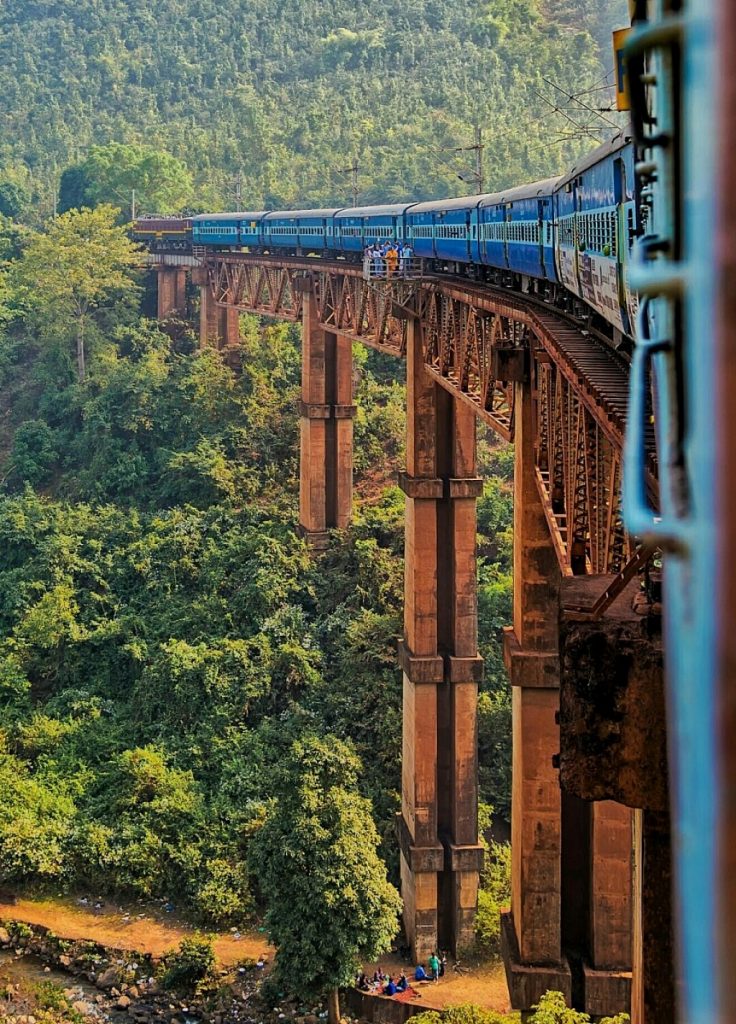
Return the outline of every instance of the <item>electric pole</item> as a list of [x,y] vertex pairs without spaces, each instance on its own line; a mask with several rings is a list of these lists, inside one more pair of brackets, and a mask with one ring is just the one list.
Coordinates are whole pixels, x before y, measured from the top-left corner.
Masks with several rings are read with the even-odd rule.
[[353,207],[358,207],[359,191],[359,162],[358,164],[357,156],[350,167],[341,169],[338,172],[345,175],[350,174],[351,176],[352,187],[351,185],[352,195]]
[[474,144],[466,147],[459,147],[453,151],[459,153],[467,152],[475,154],[475,169],[457,175],[461,180],[474,186],[477,194],[483,194],[484,188],[483,155],[484,145],[482,139],[482,130],[479,124],[474,128]]

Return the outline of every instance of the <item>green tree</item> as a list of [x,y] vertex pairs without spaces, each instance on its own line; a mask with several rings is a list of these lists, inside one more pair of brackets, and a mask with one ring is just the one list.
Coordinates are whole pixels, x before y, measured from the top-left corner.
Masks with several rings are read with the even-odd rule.
[[192,177],[184,163],[170,154],[139,145],[130,145],[114,142],[107,145],[92,147],[81,168],[85,179],[85,197],[95,204],[106,203],[130,209],[135,205],[140,211],[151,213],[171,213],[181,211],[190,199],[193,187]]
[[[83,166],[75,165],[65,169],[62,173],[60,180],[58,198],[58,211],[63,213],[73,209],[80,209],[91,206],[91,201],[88,193],[89,179]],[[119,205],[115,201],[113,205]]]
[[86,376],[86,334],[88,323],[95,312],[135,291],[136,286],[130,271],[139,261],[138,249],[128,238],[124,230],[116,225],[117,210],[113,206],[103,205],[94,210],[69,211],[52,223],[45,232],[33,234],[21,259],[13,266],[18,297],[26,304],[31,322],[35,322],[48,337],[62,335],[75,341],[78,380],[82,383]]
[[266,925],[277,950],[276,963],[278,980],[291,992],[312,995],[328,995],[331,1024],[339,1020],[338,988],[351,982],[363,959],[373,959],[388,948],[396,930],[401,898],[387,880],[385,867],[377,855],[378,838],[369,804],[356,790],[362,765],[350,748],[329,735],[323,739],[311,737],[295,742],[274,784],[276,801],[252,845],[252,864],[267,904]]
[[0,214],[11,219],[16,219],[23,213],[30,200],[30,195],[28,191],[24,186],[13,180],[2,180],[0,183]]
[[[529,1024],[589,1024],[590,1016],[586,1013],[567,1007],[563,994],[555,991],[548,991],[533,1008],[534,1012],[529,1019]],[[628,1014],[621,1013],[611,1017],[603,1018],[599,1024],[627,1024],[630,1019]]]

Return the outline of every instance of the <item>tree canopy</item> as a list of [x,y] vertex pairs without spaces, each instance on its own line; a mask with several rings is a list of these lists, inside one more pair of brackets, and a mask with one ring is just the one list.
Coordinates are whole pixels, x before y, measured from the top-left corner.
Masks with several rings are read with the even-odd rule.
[[[368,7],[341,0],[326,4],[308,0],[258,0],[244,5],[237,0],[159,0],[155,8],[141,0],[85,0],[50,5],[7,0],[0,9],[0,83],[5,121],[0,148],[0,168],[22,180],[34,194],[33,209],[50,215],[61,171],[76,168],[63,182],[62,206],[76,206],[97,198],[128,208],[131,188],[141,190],[140,210],[173,209],[188,200],[198,210],[233,208],[239,195],[244,209],[341,204],[351,195],[351,176],[344,171],[357,159],[360,202],[430,198],[467,192],[474,154],[454,151],[473,144],[475,125],[483,128],[485,187],[490,190],[558,173],[609,133],[617,115],[587,110],[608,105],[612,75],[611,29],[627,23],[626,0],[482,0],[379,0]],[[137,155],[143,152],[171,155],[189,169],[196,185],[189,199],[185,174],[163,157],[154,162],[174,188],[160,193]]]
[[14,264],[14,281],[16,297],[26,310],[29,320],[48,339],[55,341],[74,338],[78,377],[82,382],[86,375],[86,329],[94,314],[107,305],[122,302],[137,290],[130,270],[141,261],[138,248],[116,222],[118,212],[114,207],[103,204],[95,208],[69,211],[51,223],[45,231],[33,234],[27,241],[22,258]]
[[379,840],[368,801],[359,794],[357,784],[362,765],[351,749],[330,735],[320,738],[308,736],[294,743],[283,766],[275,774],[273,789],[275,802],[251,846],[251,864],[266,902],[266,927],[277,950],[276,963],[279,982],[294,994],[319,995],[352,983],[363,961],[374,959],[387,950],[397,930],[401,899],[387,879],[385,867],[378,857]]

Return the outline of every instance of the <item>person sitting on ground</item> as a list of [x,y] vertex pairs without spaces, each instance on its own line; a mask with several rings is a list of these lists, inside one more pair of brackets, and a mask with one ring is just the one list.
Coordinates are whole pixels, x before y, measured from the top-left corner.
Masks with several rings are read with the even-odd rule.
[[356,983],[356,988],[361,991],[368,991],[370,987],[368,980],[364,972],[358,976]]
[[403,992],[407,990],[409,986],[406,974],[402,972],[399,980],[396,987],[399,992]]
[[383,979],[384,976],[380,967],[375,970],[373,977],[373,981],[376,983],[380,983]]
[[422,964],[420,964],[416,967],[414,976],[416,981],[424,981],[429,979]]
[[428,965],[430,969],[432,980],[436,983],[439,979],[439,971],[440,963],[436,953],[432,953],[428,961]]
[[384,989],[384,994],[388,996],[392,996],[396,994],[398,990],[396,985],[391,976],[389,976],[387,984]]

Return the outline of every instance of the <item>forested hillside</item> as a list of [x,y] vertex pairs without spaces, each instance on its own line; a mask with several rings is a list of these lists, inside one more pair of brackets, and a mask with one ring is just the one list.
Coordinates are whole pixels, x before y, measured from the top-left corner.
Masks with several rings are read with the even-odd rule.
[[200,209],[234,205],[233,178],[240,173],[244,208],[347,201],[351,177],[342,172],[358,158],[360,200],[427,197],[473,191],[467,180],[474,156],[451,151],[472,144],[475,123],[484,128],[486,187],[502,186],[557,171],[611,127],[603,118],[564,97],[584,91],[588,107],[607,106],[608,94],[600,88],[613,65],[609,29],[626,22],[626,0],[378,0],[365,6],[344,0],[157,0],[6,0],[0,7],[0,90],[3,119],[0,141],[0,177],[18,182],[35,198],[34,212],[50,213],[54,188],[63,169],[82,160],[91,144],[140,141],[181,158],[195,176],[189,206]]
[[[404,398],[400,364],[356,348],[356,482],[360,497],[353,527],[316,561],[296,532],[300,357],[298,328],[242,319],[242,372],[230,370],[215,351],[200,352],[193,333],[179,329],[174,341],[137,310],[142,295],[123,228],[114,227],[114,209],[61,216],[47,233],[19,239],[10,227],[0,231],[6,266],[0,277],[0,778],[0,884],[166,898],[207,924],[243,923],[258,891],[248,876],[249,848],[273,793],[274,773],[295,740],[312,736],[349,740],[362,760],[361,791],[371,799],[387,862],[397,868],[393,824],[400,785],[401,679],[396,656],[403,592],[403,495],[392,483],[402,462]],[[499,658],[499,632],[510,616],[509,452],[482,445],[485,471],[492,479],[481,505],[481,636],[489,670],[481,705],[482,795],[506,816],[509,804],[509,697]],[[84,380],[80,371],[78,326],[69,297],[94,280],[102,287],[84,315]],[[48,274],[48,245],[64,253],[63,273]],[[104,272],[95,256],[102,244],[110,256]]]
[[[404,390],[396,365],[356,350],[356,508],[353,526],[318,559],[310,557],[296,527],[300,352],[298,328],[243,318],[239,372],[199,345],[186,323],[168,334],[141,313],[145,288],[119,215],[135,187],[140,203],[167,209],[233,207],[232,178],[239,174],[243,206],[344,202],[351,183],[343,171],[357,157],[362,201],[460,193],[474,154],[451,152],[472,142],[474,125],[484,130],[487,188],[555,170],[609,129],[594,108],[606,105],[610,27],[624,20],[625,0],[593,5],[589,0],[378,0],[369,6],[338,0],[5,0],[0,9],[0,215],[0,262],[0,884],[166,898],[208,925],[240,923],[254,911],[259,887],[248,871],[252,847],[272,803],[275,773],[296,741],[328,748],[344,740],[362,761],[350,768],[372,806],[388,865],[396,878],[395,818],[400,788],[401,678],[395,661],[403,590],[403,495],[392,485],[403,458]],[[479,634],[487,671],[479,702],[481,796],[503,819],[509,812],[510,698],[500,656],[501,629],[510,619],[511,456],[508,449],[481,442],[481,471],[488,481],[479,508]],[[494,900],[504,881],[487,875],[481,899],[481,936],[492,946],[498,921]],[[63,174],[63,205],[97,207],[49,219]],[[587,96],[587,112],[564,93]]]

